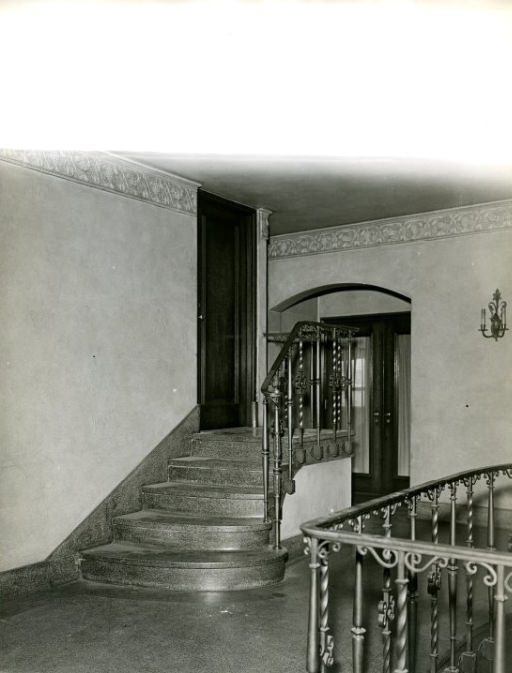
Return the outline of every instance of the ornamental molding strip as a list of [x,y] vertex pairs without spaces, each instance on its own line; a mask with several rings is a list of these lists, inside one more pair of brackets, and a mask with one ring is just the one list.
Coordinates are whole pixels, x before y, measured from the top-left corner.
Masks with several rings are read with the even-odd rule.
[[427,240],[433,240],[508,229],[512,229],[512,199],[495,202],[435,211],[405,216],[375,220],[344,226],[338,226],[302,232],[272,236],[270,240],[269,258],[277,259],[326,253]]
[[18,165],[109,192],[121,195],[187,214],[197,214],[197,190],[200,184],[135,163],[115,155],[101,152],[51,151],[37,151],[4,149],[0,149],[0,160]]

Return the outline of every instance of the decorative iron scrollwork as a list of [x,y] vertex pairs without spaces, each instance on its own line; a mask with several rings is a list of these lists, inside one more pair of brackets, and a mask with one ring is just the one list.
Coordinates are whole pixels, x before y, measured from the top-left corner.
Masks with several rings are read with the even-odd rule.
[[[433,571],[437,569],[438,573],[440,569],[448,567],[449,559],[437,556],[433,556],[421,566],[419,565],[422,560],[422,555],[415,552],[408,552],[405,556],[405,566],[414,573],[421,573],[427,570],[431,566],[433,566]],[[439,581],[440,579],[440,573],[439,575]],[[430,582],[430,575],[429,580]]]
[[428,577],[427,584],[427,590],[430,595],[433,596],[437,595],[441,588],[441,575],[440,568],[436,565],[434,565]]
[[379,601],[378,606],[378,623],[379,627],[384,628],[388,628],[395,619],[395,605],[396,603],[394,597],[390,594],[388,601],[384,600]]
[[496,585],[497,579],[497,574],[495,568],[489,564],[481,561],[475,562],[469,561],[464,564],[466,570],[469,575],[475,575],[479,568],[483,568],[488,572],[483,578],[483,582],[487,587],[491,587]]
[[334,371],[329,375],[328,382],[329,387],[335,392],[339,392],[342,388],[342,380],[343,378],[338,371]]
[[325,641],[324,645],[320,647],[320,656],[324,666],[330,667],[334,662],[333,652],[334,650],[334,637],[330,634],[325,634]]
[[381,567],[385,568],[390,569],[397,566],[398,562],[398,553],[391,549],[387,549],[383,551],[381,556],[376,549],[370,546],[357,546],[356,549],[362,556],[366,556],[369,551],[373,557],[378,563]]
[[299,370],[296,375],[294,380],[294,384],[295,390],[297,395],[303,395],[306,393],[309,383],[309,381],[304,372]]

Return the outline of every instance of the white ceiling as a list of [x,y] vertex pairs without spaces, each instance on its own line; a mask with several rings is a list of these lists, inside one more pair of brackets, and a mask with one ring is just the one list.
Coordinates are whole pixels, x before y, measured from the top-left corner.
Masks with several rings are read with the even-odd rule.
[[297,158],[179,155],[131,152],[122,153],[125,157],[168,172],[197,181],[205,190],[255,208],[262,207],[272,210],[271,233],[277,234],[338,225],[512,198],[512,166],[466,165],[445,162],[423,161],[407,159],[340,159],[307,157]]
[[[509,85],[512,62],[512,3],[477,0],[332,0],[328,2],[231,0],[227,2],[150,0],[0,0],[0,62],[9,64],[2,74],[2,102],[0,106],[0,147],[21,149],[124,150],[127,157],[198,181],[207,190],[252,206],[270,208],[273,234],[343,224],[512,197],[512,90]],[[490,168],[490,162],[503,162],[508,168]],[[448,161],[474,162],[464,168]],[[271,155],[294,157],[286,159],[264,158]]]

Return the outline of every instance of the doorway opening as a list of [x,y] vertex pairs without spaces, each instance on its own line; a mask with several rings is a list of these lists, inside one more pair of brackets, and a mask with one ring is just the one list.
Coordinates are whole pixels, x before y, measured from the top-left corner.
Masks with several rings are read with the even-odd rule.
[[254,399],[256,362],[255,347],[256,311],[256,212],[252,209],[199,190],[198,197],[198,396],[201,430],[245,426],[250,424],[252,399]]
[[409,486],[410,434],[410,313],[405,313],[325,318],[326,322],[351,325],[359,329],[353,345],[353,415],[355,435],[352,477],[352,492],[353,502],[362,502]]

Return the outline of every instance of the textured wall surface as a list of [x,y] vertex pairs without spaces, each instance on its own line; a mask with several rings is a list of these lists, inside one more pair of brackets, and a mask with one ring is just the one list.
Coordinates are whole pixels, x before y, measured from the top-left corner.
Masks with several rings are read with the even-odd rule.
[[0,162],[0,312],[3,318],[0,333],[0,502],[1,570],[41,561],[61,543],[92,511],[191,410],[196,404],[196,219],[194,213],[182,213]]
[[298,535],[300,531],[299,526],[307,521],[350,506],[351,502],[351,458],[340,458],[342,459],[302,467],[296,475],[296,493],[291,496],[286,495],[284,501],[282,527],[281,532],[283,540]]
[[318,298],[318,310],[319,318],[329,317],[373,314],[403,312],[411,310],[411,304],[405,300],[376,291],[366,290],[349,291],[351,290],[325,295]]
[[510,445],[512,425],[510,410],[512,406],[512,339],[510,331],[501,341],[485,340],[478,331],[481,308],[487,304],[497,286],[507,300],[512,296],[512,232],[495,230],[487,233],[463,235],[457,238],[449,238],[272,260],[270,264],[270,306],[275,306],[289,297],[309,289],[332,283],[366,283],[396,291],[412,298],[412,435],[411,479],[413,484],[463,469],[490,463],[512,460]]

